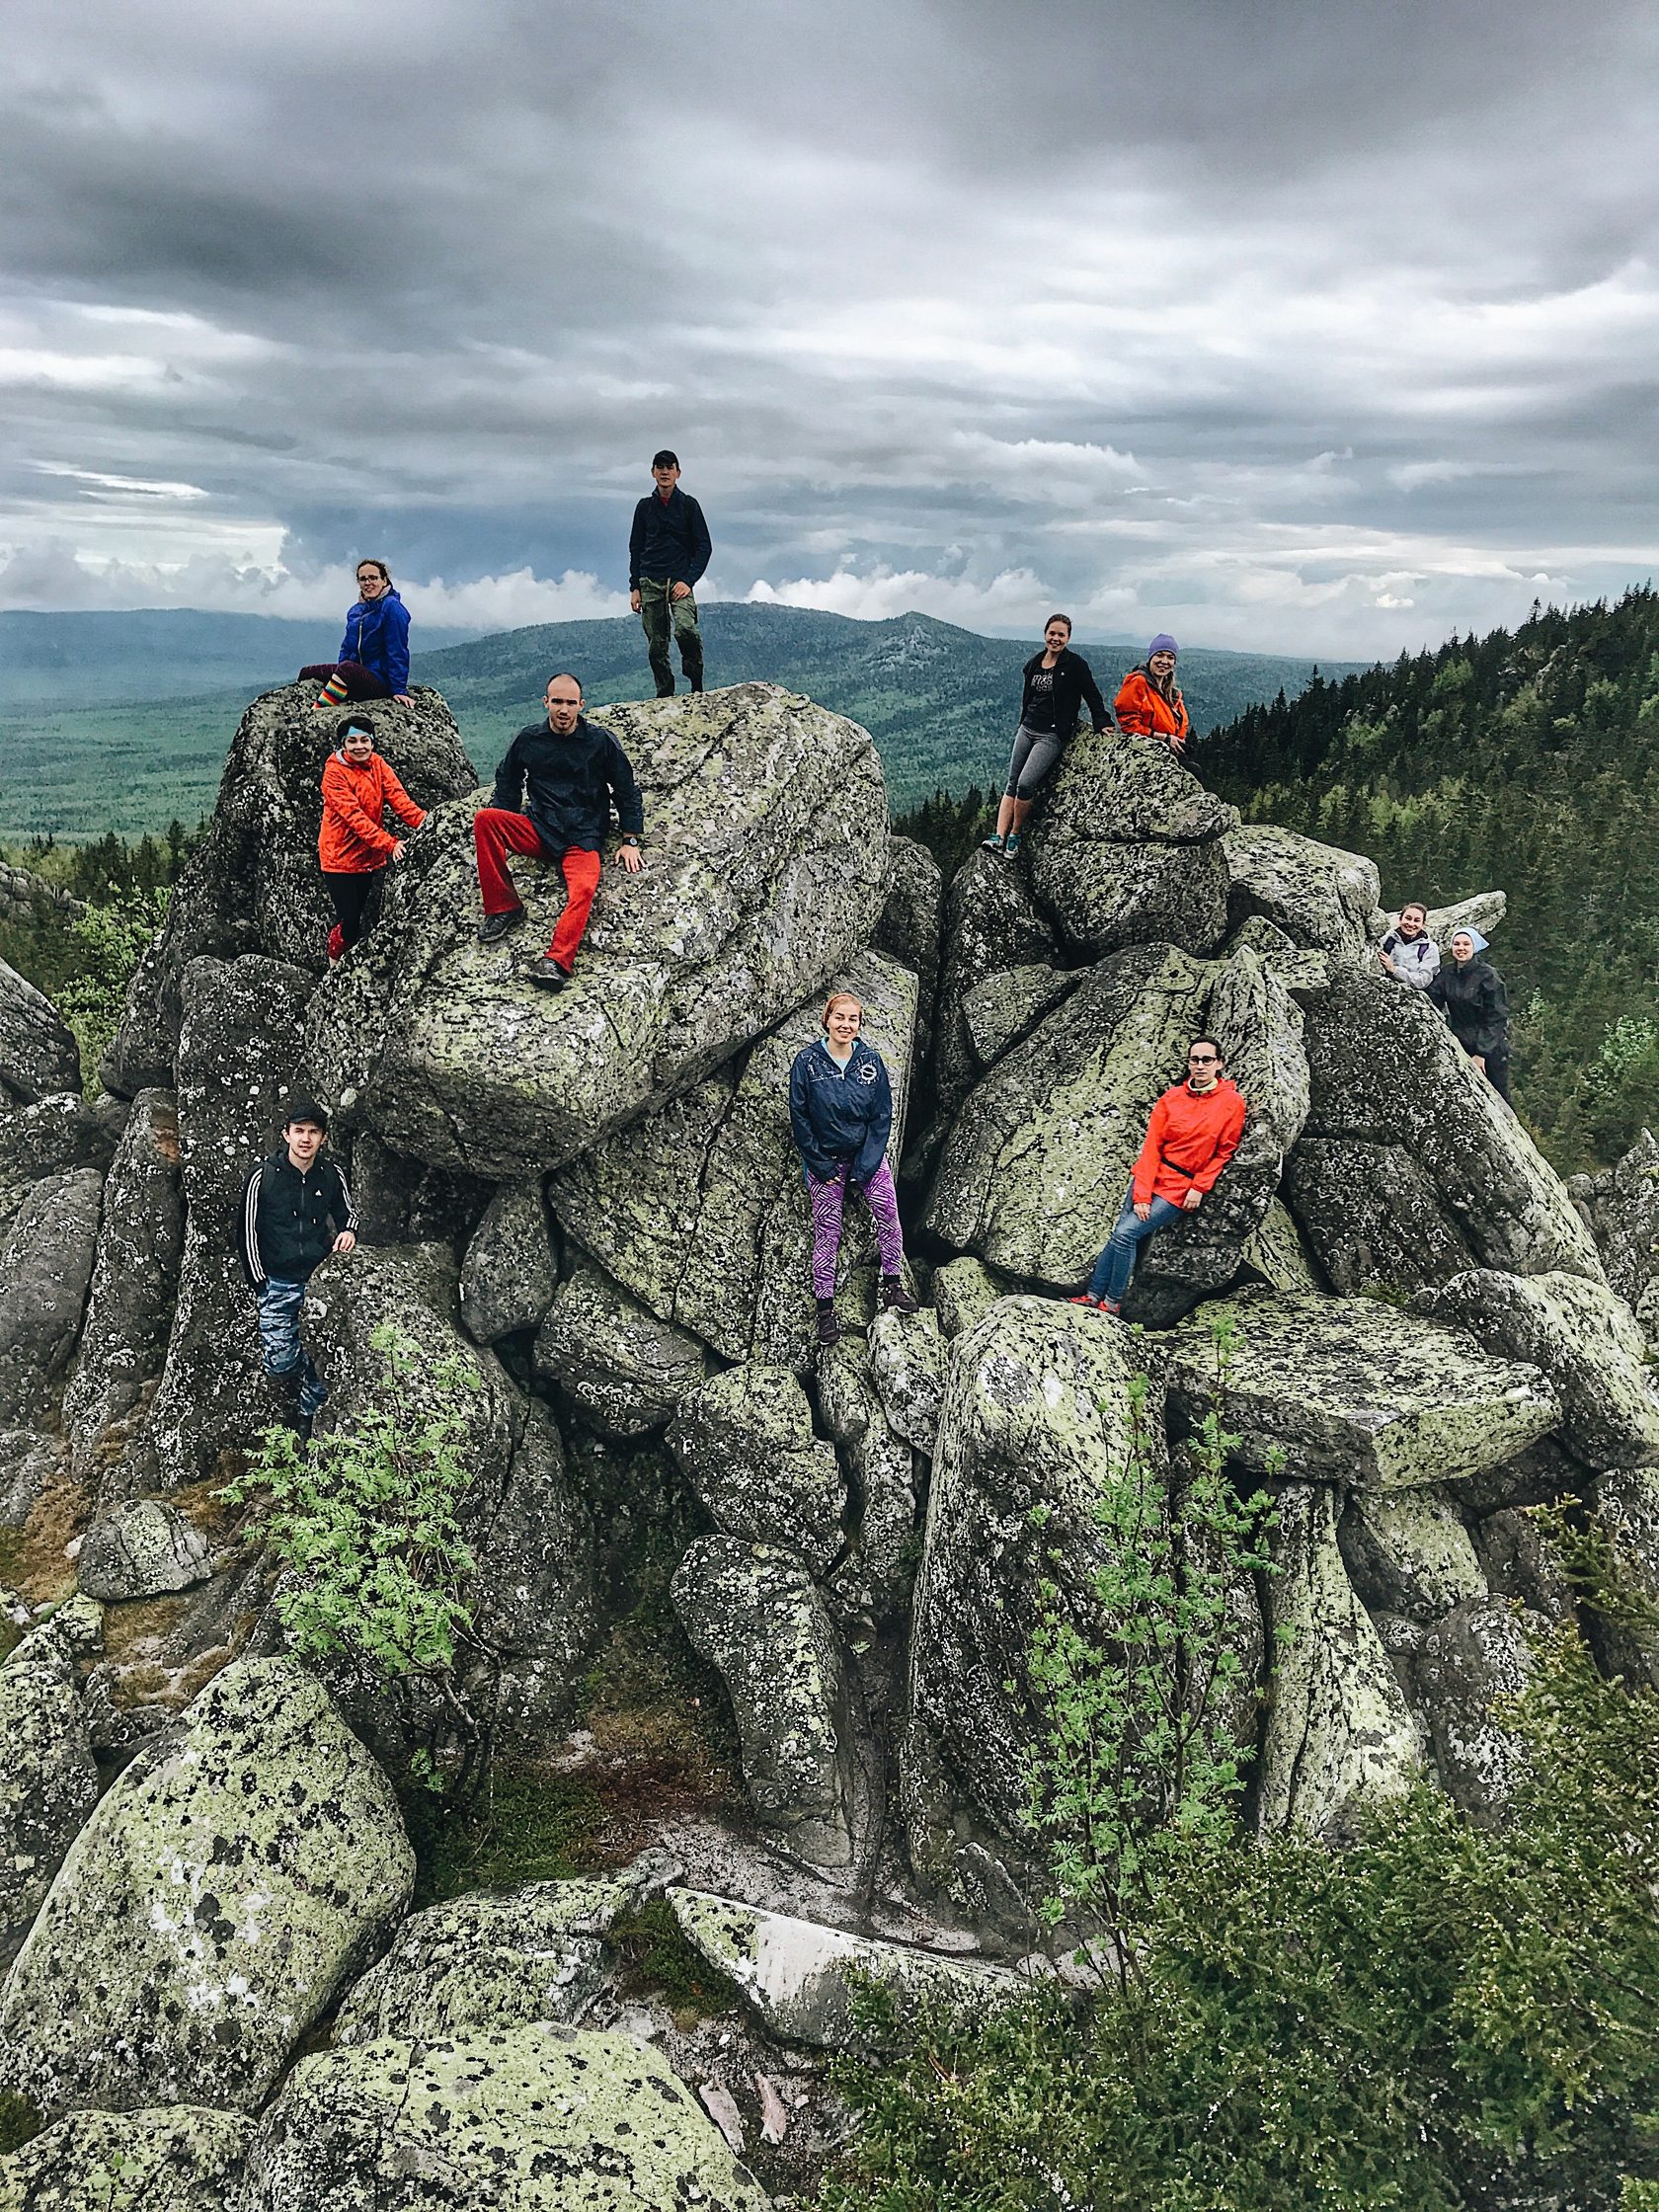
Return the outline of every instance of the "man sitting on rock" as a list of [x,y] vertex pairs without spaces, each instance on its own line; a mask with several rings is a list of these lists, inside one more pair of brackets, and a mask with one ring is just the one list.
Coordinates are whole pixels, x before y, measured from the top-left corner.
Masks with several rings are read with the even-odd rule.
[[283,1147],[256,1165],[245,1181],[240,1219],[240,1250],[245,1272],[256,1297],[264,1372],[281,1387],[296,1389],[300,1432],[308,1439],[315,1414],[327,1398],[327,1388],[298,1335],[305,1284],[326,1255],[354,1249],[358,1219],[345,1176],[335,1162],[319,1158],[327,1140],[328,1112],[312,1098],[292,1099],[282,1132]]
[[576,676],[564,672],[550,678],[545,695],[547,718],[517,733],[495,775],[495,805],[477,812],[474,832],[484,915],[478,934],[484,944],[496,943],[525,918],[505,864],[509,852],[559,861],[569,896],[549,948],[529,971],[531,983],[556,991],[568,983],[600,879],[600,847],[609,830],[612,801],[623,832],[616,860],[631,873],[641,868],[642,799],[628,756],[610,732],[583,717],[583,689]]
[[1214,1038],[1200,1037],[1189,1047],[1187,1079],[1172,1086],[1155,1102],[1119,1219],[1095,1266],[1087,1290],[1069,1302],[1117,1314],[1132,1279],[1140,1246],[1183,1213],[1197,1210],[1239,1146],[1247,1103],[1224,1071],[1221,1048]]
[[1379,953],[1379,960],[1383,971],[1415,988],[1426,990],[1439,972],[1441,961],[1439,949],[1427,930],[1427,910],[1421,902],[1409,902],[1401,908],[1396,924],[1383,936]]

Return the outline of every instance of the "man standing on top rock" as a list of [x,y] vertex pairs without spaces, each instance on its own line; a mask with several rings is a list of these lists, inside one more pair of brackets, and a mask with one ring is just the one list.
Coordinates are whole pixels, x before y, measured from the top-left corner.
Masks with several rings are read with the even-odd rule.
[[1220,1044],[1213,1038],[1200,1037],[1189,1047],[1187,1078],[1165,1091],[1153,1107],[1120,1217],[1095,1266],[1087,1290],[1070,1302],[1117,1314],[1132,1280],[1140,1245],[1185,1213],[1197,1210],[1236,1150],[1242,1134],[1247,1102],[1225,1075]]
[[659,697],[674,695],[675,684],[670,657],[671,626],[692,693],[703,691],[703,658],[694,589],[712,557],[711,537],[698,501],[678,490],[679,464],[672,450],[658,450],[651,466],[657,489],[636,505],[630,539],[630,590],[632,610],[641,615]]
[[643,801],[628,757],[612,733],[583,716],[583,689],[575,675],[562,672],[550,679],[545,692],[546,719],[517,733],[496,773],[494,804],[475,815],[474,833],[484,916],[477,935],[486,945],[498,942],[525,918],[505,863],[509,852],[559,861],[568,890],[567,903],[547,951],[529,971],[532,983],[557,991],[569,981],[601,876],[600,848],[609,831],[612,801],[623,832],[616,860],[630,873],[640,869]]
[[299,1322],[306,1282],[325,1256],[354,1249],[358,1219],[345,1176],[336,1163],[320,1157],[327,1140],[328,1112],[312,1098],[293,1098],[282,1132],[283,1146],[251,1169],[244,1186],[239,1242],[244,1269],[256,1297],[264,1372],[280,1385],[296,1387],[301,1435],[309,1438],[313,1417],[328,1397],[326,1386],[299,1338]]

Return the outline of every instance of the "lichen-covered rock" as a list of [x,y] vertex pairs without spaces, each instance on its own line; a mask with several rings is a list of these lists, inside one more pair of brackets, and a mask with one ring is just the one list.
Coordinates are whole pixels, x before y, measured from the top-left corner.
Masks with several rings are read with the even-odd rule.
[[1043,964],[1016,968],[988,976],[969,989],[962,1001],[961,1021],[975,1062],[980,1068],[991,1066],[1011,1046],[1023,1040],[1076,984],[1077,974]]
[[1373,861],[1272,825],[1250,824],[1230,830],[1224,842],[1228,869],[1227,919],[1235,929],[1253,915],[1267,918],[1300,947],[1336,954],[1345,961],[1358,961],[1366,946],[1370,920],[1380,898],[1380,877]]
[[889,1422],[897,1434],[925,1454],[933,1452],[943,1400],[946,1348],[937,1313],[927,1306],[910,1315],[889,1308],[876,1315],[867,1335],[876,1383]]
[[[550,1178],[549,1203],[568,1235],[658,1317],[690,1331],[728,1360],[762,1359],[804,1370],[814,1354],[814,1310],[810,1277],[811,1214],[800,1158],[790,1134],[787,1088],[796,1052],[822,1035],[817,995],[736,1062]],[[834,988],[852,990],[864,1003],[863,1035],[882,1055],[892,1078],[895,1104],[888,1158],[896,1165],[902,1149],[911,1073],[916,984],[912,974],[882,954],[865,953],[834,978]],[[846,1207],[840,1264],[843,1284],[876,1255],[873,1228],[861,1200]]]
[[177,1100],[171,1092],[149,1089],[136,1098],[104,1186],[100,1225],[80,1352],[64,1398],[63,1417],[71,1439],[76,1481],[115,1494],[121,1486],[119,1471],[146,1383],[156,1383],[163,1369],[184,1245],[184,1212]]
[[1333,973],[1329,988],[1304,1005],[1304,1039],[1311,1077],[1306,1136],[1396,1146],[1409,1152],[1434,1188],[1439,1205],[1479,1265],[1525,1275],[1560,1270],[1599,1280],[1602,1274],[1592,1237],[1555,1175],[1535,1148],[1520,1122],[1473,1067],[1435,1007],[1379,972],[1344,968]]
[[109,1168],[119,1135],[124,1102],[105,1100],[90,1102],[75,1094],[50,1095],[32,1105],[0,1111],[0,1236],[7,1232],[25,1199],[42,1178],[60,1177],[76,1167]]
[[1260,1764],[1257,1818],[1264,1832],[1293,1828],[1334,1842],[1348,1839],[1363,1813],[1409,1790],[1423,1769],[1424,1745],[1378,1631],[1349,1582],[1337,1540],[1338,1498],[1327,1488],[1292,1482],[1279,1497],[1274,1544],[1276,1572],[1265,1581],[1269,1623],[1280,1643]]
[[729,1693],[740,1737],[745,1787],[755,1814],[793,1856],[821,1868],[847,1869],[861,1862],[875,1837],[869,1733],[829,1614],[803,1565],[793,1553],[721,1536],[696,1539],[688,1548],[671,1585],[673,1605],[692,1644],[720,1673]]
[[1028,1984],[1014,1972],[971,1958],[949,1957],[843,1931],[694,1890],[673,1887],[667,1895],[682,1932],[708,1961],[735,1983],[764,2033],[779,2041],[836,2050],[863,2039],[854,2014],[859,1990],[873,1984],[894,2000],[901,2021],[925,2004],[965,2007],[980,2015],[989,2007],[1016,2002]]
[[943,1336],[948,1342],[972,1329],[1014,1286],[996,1276],[979,1260],[962,1256],[935,1269],[932,1280],[934,1307]]
[[1506,1808],[1522,1770],[1523,1754],[1517,1734],[1498,1711],[1499,1701],[1524,1690],[1533,1667],[1520,1609],[1500,1598],[1472,1599],[1453,1610],[1425,1633],[1412,1670],[1418,1704],[1430,1730],[1440,1784],[1460,1807],[1479,1822],[1495,1823]]
[[186,2100],[251,2111],[261,2104],[341,1984],[407,1903],[415,1868],[395,1799],[383,1775],[335,1713],[319,1684],[289,1660],[239,1660],[214,1679],[177,1728],[137,1755],[78,1834],[0,1994],[0,2075],[49,2116],[87,2105],[115,2111]]
[[834,1441],[861,1508],[848,1556],[835,1571],[834,1587],[849,1606],[884,1615],[897,1613],[908,1603],[913,1571],[917,1508],[914,1454],[910,1442],[895,1428],[884,1406],[871,1346],[851,1333],[822,1356],[816,1378],[819,1412]]
[[358,1241],[371,1244],[446,1243],[461,1258],[501,1186],[481,1178],[434,1167],[394,1151],[367,1129],[358,1129],[351,1136],[351,1184],[359,1219]]
[[1295,1219],[1280,1201],[1274,1200],[1240,1253],[1240,1272],[1246,1282],[1253,1277],[1274,1290],[1311,1294],[1325,1288],[1310,1260]]
[[915,1596],[910,1651],[909,1729],[904,1752],[910,1861],[920,1878],[977,1904],[981,1875],[962,1863],[965,1842],[1020,1858],[1027,1807],[1026,1755],[1041,1733],[1045,1697],[1032,1681],[1032,1643],[1045,1612],[1041,1586],[1054,1582],[1060,1618],[1097,1648],[1111,1639],[1093,1578],[1112,1556],[1094,1508],[1109,1484],[1122,1479],[1137,1457],[1159,1497],[1168,1478],[1159,1389],[1149,1384],[1144,1425],[1137,1441],[1131,1409],[1132,1338],[1090,1313],[1035,1298],[1006,1298],[952,1347]]
[[1659,1462],[1659,1400],[1640,1328],[1627,1306],[1603,1284],[1560,1272],[1524,1276],[1476,1269],[1419,1295],[1414,1309],[1464,1328],[1493,1353],[1535,1365],[1546,1376],[1562,1403],[1561,1441],[1594,1471]]
[[187,1218],[176,1306],[163,1375],[146,1422],[144,1443],[128,1451],[127,1464],[146,1488],[177,1488],[218,1472],[221,1453],[250,1451],[266,1428],[291,1416],[291,1406],[262,1374],[255,1304],[236,1253],[234,1230],[247,1171],[271,1152],[299,1069],[301,1014],[312,985],[304,970],[252,955],[225,963],[205,957],[190,963],[178,988],[183,1011],[177,1051],[180,1144]]
[[616,1436],[637,1436],[662,1427],[707,1377],[712,1362],[698,1339],[655,1314],[580,1254],[571,1274],[558,1288],[536,1337],[534,1358],[538,1382],[566,1392],[597,1427]]
[[348,2046],[399,2035],[427,2042],[480,2028],[502,2028],[539,2020],[577,2022],[606,1980],[607,1956],[603,1939],[617,1920],[662,1887],[663,1872],[647,1858],[615,1878],[534,1883],[507,1895],[478,1893],[447,1900],[402,1922],[386,1954],[350,1992],[334,2023],[333,2042]]
[[798,1555],[818,1573],[826,1572],[843,1546],[844,1484],[831,1447],[814,1437],[811,1405],[800,1383],[788,1369],[752,1361],[713,1377],[683,1400],[666,1438],[680,1469],[722,1534],[781,1547]]
[[966,1010],[969,997],[990,980],[1018,970],[1040,967],[1047,974],[1055,945],[1054,934],[1036,908],[1021,870],[1010,867],[1002,856],[977,848],[953,877],[945,893],[940,976],[934,1029],[935,1127],[945,1126],[982,1071],[982,1061],[975,1049]]
[[1224,837],[1237,824],[1237,811],[1216,797],[1158,741],[1106,732],[1075,737],[1067,744],[1045,808],[1031,830],[1036,895],[1067,942],[1097,957],[1130,945],[1164,944],[1202,955],[1220,944],[1226,923],[1228,873]]
[[[333,914],[317,866],[322,772],[335,737],[336,716],[313,712],[314,686],[294,684],[267,692],[247,707],[228,752],[213,815],[171,896],[166,923],[134,977],[118,1036],[105,1058],[103,1078],[110,1089],[133,1096],[141,1087],[171,1085],[188,965],[202,954],[229,960],[254,952],[316,974],[323,970]],[[371,705],[377,744],[416,803],[427,809],[471,789],[476,781],[449,711],[437,693],[419,687],[408,703],[380,700]]]
[[0,1962],[10,1958],[27,1933],[69,1847],[97,1801],[100,1783],[76,1680],[76,1654],[98,1638],[97,1611],[83,1606],[65,1608],[24,1636],[0,1666]]
[[211,1551],[203,1536],[174,1507],[158,1499],[129,1500],[86,1533],[76,1562],[80,1590],[88,1597],[106,1602],[159,1597],[188,1589],[207,1579],[212,1571]]
[[765,2212],[766,2198],[660,2053],[620,2030],[593,2031],[539,2023],[422,2041],[391,2039],[316,2053],[300,2062],[264,2121],[248,2171],[248,2212]]
[[1333,1289],[1344,1296],[1381,1291],[1399,1296],[1450,1279],[1472,1264],[1472,1250],[1457,1224],[1443,1208],[1434,1181],[1411,1153],[1397,1144],[1304,1136],[1290,1155],[1285,1184],[1292,1209]]
[[177,2105],[118,2113],[84,2111],[68,2114],[0,2163],[0,2212],[221,2212],[238,2201],[241,2170],[254,2136],[253,2122],[243,2116],[202,2106]]
[[554,1298],[559,1278],[539,1177],[502,1184],[488,1207],[466,1250],[459,1283],[462,1322],[477,1343],[493,1343],[505,1335],[539,1327]]
[[[1551,1528],[1531,1508],[1505,1506],[1474,1521],[1469,1532],[1490,1594],[1517,1602],[1529,1612],[1559,1626],[1574,1619],[1576,1606],[1563,1549]],[[1616,1471],[1599,1487],[1628,1479]]]
[[46,1412],[53,1382],[66,1369],[79,1335],[96,1253],[103,1179],[96,1168],[78,1168],[35,1185],[19,1210],[0,1255],[0,1422],[38,1420]]
[[1204,1023],[1220,1047],[1227,1073],[1249,1105],[1254,1120],[1265,1129],[1281,1151],[1288,1152],[1303,1132],[1309,1105],[1309,1077],[1304,1043],[1304,1015],[1273,969],[1256,951],[1243,947],[1232,949],[1212,989]]
[[[438,1165],[501,1178],[561,1165],[703,1076],[816,991],[868,943],[886,895],[887,841],[869,827],[886,819],[880,764],[870,738],[852,722],[766,683],[603,710],[600,715],[630,753],[644,796],[648,849],[641,873],[607,870],[572,986],[554,998],[532,988],[516,946],[481,946],[471,800],[437,810],[421,858],[390,887],[381,925],[319,991],[310,1031],[310,1054],[323,1086],[397,1148]],[[544,946],[565,897],[556,868],[534,883],[525,868],[526,942]]]
[[63,1470],[64,1453],[62,1440],[28,1429],[0,1429],[0,1529],[23,1530],[42,1492]]
[[1402,1491],[1358,1493],[1350,1499],[1338,1525],[1339,1546],[1353,1586],[1368,1610],[1421,1622],[1430,1622],[1463,1601],[1487,1595],[1487,1579],[1470,1535],[1445,1489],[1429,1486]]
[[[1507,908],[1507,894],[1500,889],[1471,895],[1445,907],[1428,908],[1426,916],[1427,932],[1441,952],[1443,960],[1450,957],[1451,939],[1459,930],[1475,930],[1488,937],[1503,921]],[[1397,915],[1387,916],[1390,926],[1397,920]]]
[[918,1059],[924,1059],[929,1051],[938,980],[944,888],[938,862],[925,846],[904,836],[889,838],[890,879],[887,900],[872,936],[872,949],[887,953],[917,976],[918,990],[916,1029]]
[[1085,1279],[1118,1215],[1152,1105],[1182,1066],[1187,1046],[1201,1028],[1209,973],[1175,949],[1141,947],[1104,962],[974,1089],[957,1116],[941,1155],[925,1224],[948,1243],[1018,1277],[1072,1289]]
[[[1609,1546],[1617,1580],[1639,1601],[1659,1604],[1659,1478],[1651,1469],[1608,1470],[1597,1482],[1591,1504],[1592,1527]],[[1659,1630],[1637,1619],[1615,1617],[1592,1611],[1586,1617],[1586,1632],[1600,1668],[1610,1677],[1620,1677],[1635,1687],[1659,1691]]]
[[[1610,1171],[1583,1180],[1591,1221],[1609,1280],[1615,1291],[1635,1308],[1659,1270],[1659,1141],[1644,1127],[1634,1143]],[[1571,1187],[1577,1189],[1581,1180],[1574,1177]]]
[[82,1083],[79,1050],[73,1035],[45,994],[4,962],[0,960],[0,1097],[27,1104],[56,1093],[81,1091]]
[[1213,1392],[1217,1359],[1212,1327],[1223,1314],[1236,1324],[1225,1376],[1226,1424],[1240,1435],[1239,1456],[1252,1468],[1264,1469],[1277,1453],[1291,1477],[1388,1490],[1454,1482],[1499,1465],[1553,1429],[1560,1417],[1558,1399],[1537,1368],[1492,1358],[1463,1332],[1363,1301],[1245,1293],[1211,1305],[1170,1334],[1168,1379],[1172,1399],[1189,1420],[1201,1418]]

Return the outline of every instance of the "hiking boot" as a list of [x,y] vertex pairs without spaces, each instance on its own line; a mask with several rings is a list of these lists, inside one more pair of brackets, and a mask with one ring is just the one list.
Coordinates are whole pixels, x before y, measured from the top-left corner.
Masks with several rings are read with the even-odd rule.
[[820,1302],[816,1317],[816,1332],[818,1345],[824,1348],[832,1347],[840,1341],[842,1333],[841,1325],[833,1307],[832,1302]]
[[528,980],[538,988],[555,992],[563,989],[571,979],[570,975],[549,953],[542,956],[530,966],[527,972]]
[[1002,835],[993,833],[988,835],[982,840],[982,848],[1001,854],[1005,852],[1005,841]]
[[525,917],[525,909],[520,906],[496,914],[487,914],[480,923],[477,933],[480,942],[489,945],[500,942],[513,930],[521,924]]
[[896,1310],[906,1313],[919,1311],[919,1302],[905,1289],[901,1279],[895,1276],[884,1276],[881,1280],[879,1299],[879,1305],[882,1310]]
[[1006,856],[1010,858],[1015,857],[1019,852],[1021,840],[1020,833],[1016,831],[1008,834],[1003,848]]
[[1072,1304],[1094,1309],[1099,1309],[1101,1302],[1085,1292],[1081,1294],[1068,1298],[1066,1302]]

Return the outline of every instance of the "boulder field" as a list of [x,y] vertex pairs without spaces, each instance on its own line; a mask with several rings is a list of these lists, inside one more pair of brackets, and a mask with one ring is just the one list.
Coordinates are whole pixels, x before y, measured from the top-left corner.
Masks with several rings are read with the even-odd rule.
[[[646,802],[645,870],[606,869],[573,986],[550,999],[525,979],[564,896],[557,871],[514,863],[529,928],[483,947],[469,825],[487,795],[442,698],[426,689],[380,716],[383,750],[431,817],[386,884],[377,927],[332,970],[314,849],[324,745],[303,684],[265,694],[236,732],[213,815],[92,1085],[50,1001],[0,969],[0,2077],[42,2128],[0,2165],[0,2212],[81,2203],[279,2212],[304,2206],[762,2206],[764,2157],[793,2124],[775,2079],[851,2036],[854,1985],[995,2004],[1032,1936],[1027,1762],[1044,1725],[1031,1640],[1045,1613],[1102,1639],[1100,1497],[1133,1457],[1159,1513],[1220,1385],[1235,1480],[1274,1499],[1273,1572],[1241,1577],[1226,1606],[1254,1822],[1341,1841],[1366,1810],[1427,1780],[1480,1821],[1501,1820],[1516,1767],[1501,1700],[1527,1678],[1529,1623],[1566,1619],[1573,1598],[1528,1507],[1571,1498],[1650,1593],[1659,1589],[1658,1145],[1564,1186],[1424,1001],[1378,971],[1380,881],[1368,859],[1241,821],[1158,745],[1121,736],[1074,740],[1019,861],[978,850],[947,885],[927,852],[890,834],[879,758],[862,729],[773,685],[600,709],[634,759]],[[387,1408],[375,1335],[389,1323],[419,1348],[409,1392],[459,1377],[470,1606],[501,1668],[499,1757],[582,1761],[581,1686],[647,1554],[663,1556],[683,1639],[724,1687],[747,1817],[687,1874],[667,1844],[602,1877],[411,1907],[416,1871],[384,1717],[359,1683],[317,1679],[285,1649],[272,1566],[217,1494],[279,1420],[231,1241],[242,1177],[302,1088],[325,1098],[363,1226],[311,1280],[304,1331],[331,1386],[324,1435]],[[786,1076],[830,988],[855,990],[891,1074],[914,1313],[878,1312],[871,1224],[849,1211],[832,1352],[815,1347],[808,1202],[788,1124]],[[1202,1208],[1147,1246],[1121,1322],[1071,1304],[1117,1213],[1149,1110],[1199,1032],[1217,1035],[1249,1105],[1243,1144]],[[622,1932],[664,1901],[681,1939],[728,1983],[748,2071],[718,2067],[620,1985]],[[1624,1624],[1585,1622],[1607,1671],[1659,1682],[1653,1638]],[[1472,885],[1458,914],[1500,920],[1503,899]]]

